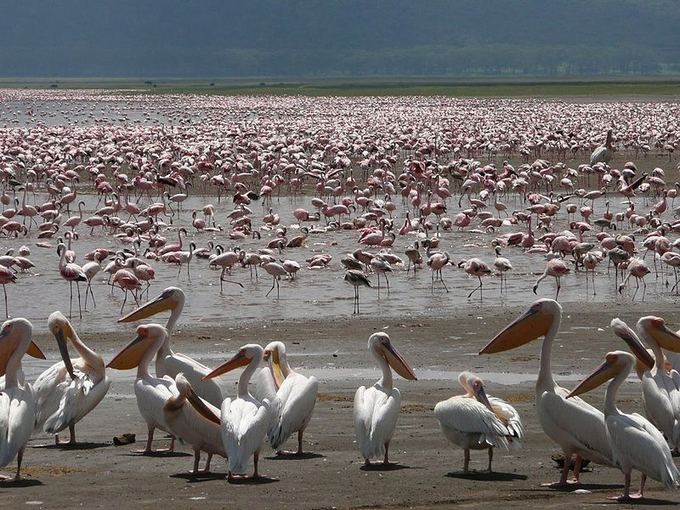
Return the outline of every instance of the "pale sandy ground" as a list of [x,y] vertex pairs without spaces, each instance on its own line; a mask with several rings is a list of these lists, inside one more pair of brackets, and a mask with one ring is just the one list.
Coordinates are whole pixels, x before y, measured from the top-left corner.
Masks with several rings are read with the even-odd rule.
[[[622,475],[617,470],[596,466],[582,477],[589,494],[576,494],[542,488],[539,483],[556,479],[559,473],[549,457],[557,449],[541,431],[534,409],[533,379],[538,367],[538,342],[511,352],[490,356],[476,356],[476,352],[521,309],[475,305],[451,318],[435,320],[426,317],[384,321],[370,318],[234,325],[217,329],[185,329],[174,338],[176,350],[191,354],[213,366],[249,340],[263,343],[275,338],[287,342],[294,367],[320,377],[320,398],[305,438],[305,447],[311,454],[305,459],[274,459],[268,450],[261,464],[261,472],[278,480],[260,484],[230,485],[224,480],[225,466],[223,459],[214,459],[214,475],[194,480],[186,475],[193,462],[184,444],[174,456],[141,457],[130,453],[131,447],[112,447],[112,437],[129,431],[137,434],[139,447],[147,435],[132,392],[133,371],[114,374],[114,386],[105,401],[77,427],[80,440],[91,442],[76,450],[35,447],[52,440],[44,436],[33,439],[25,455],[25,481],[15,485],[0,485],[0,507],[91,508],[284,508],[445,508],[454,504],[471,507],[587,507],[612,503],[606,498],[621,491]],[[461,475],[462,452],[446,443],[431,412],[436,402],[460,391],[453,379],[465,368],[486,376],[488,392],[507,399],[516,405],[525,422],[527,435],[524,450],[495,453],[495,474]],[[357,386],[376,381],[378,374],[365,347],[368,334],[384,327],[421,378],[417,383],[396,379],[403,396],[403,408],[393,442],[393,460],[400,462],[393,470],[364,471],[353,442],[352,397]],[[680,322],[672,305],[601,305],[566,305],[563,327],[554,352],[554,373],[569,388],[598,364],[605,353],[623,345],[606,327],[615,315],[632,321],[644,314],[659,314],[677,329]],[[124,331],[85,338],[108,358],[133,336],[129,327]],[[648,486],[646,505],[679,505],[680,493],[664,490],[653,480]],[[621,407],[626,410],[640,411],[639,385],[633,378],[621,389]],[[50,361],[58,357],[53,339],[40,335],[36,340],[47,348]],[[486,453],[473,451],[473,468],[485,469]],[[234,377],[222,380],[225,393],[234,394]],[[586,397],[601,408],[603,390]],[[27,364],[29,380],[44,365]],[[157,446],[168,443],[159,433]]]

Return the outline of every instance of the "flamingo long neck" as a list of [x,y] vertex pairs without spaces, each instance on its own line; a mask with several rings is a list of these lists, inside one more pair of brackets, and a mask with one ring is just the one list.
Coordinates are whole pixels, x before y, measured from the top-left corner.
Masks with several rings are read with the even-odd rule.
[[63,248],[61,251],[59,265],[60,269],[65,267],[66,263],[65,259],[66,251],[66,246],[63,246]]
[[559,330],[561,319],[561,314],[555,314],[553,317],[553,322],[545,336],[542,344],[540,358],[540,367],[536,387],[536,393],[554,389],[556,385],[553,378],[551,363],[552,350],[553,342]]
[[375,350],[373,350],[373,354],[377,361],[380,367],[382,372],[382,376],[378,382],[379,385],[383,386],[386,390],[391,391],[393,388],[393,378],[391,369],[384,356]]
[[605,400],[604,411],[605,417],[614,414],[620,413],[616,405],[616,396],[619,388],[630,372],[630,366],[628,369],[622,368],[609,384],[605,393]]
[[256,358],[253,358],[242,373],[238,380],[237,389],[237,394],[238,398],[245,399],[249,394],[248,389],[248,385],[252,376],[257,369],[260,363],[260,360]]

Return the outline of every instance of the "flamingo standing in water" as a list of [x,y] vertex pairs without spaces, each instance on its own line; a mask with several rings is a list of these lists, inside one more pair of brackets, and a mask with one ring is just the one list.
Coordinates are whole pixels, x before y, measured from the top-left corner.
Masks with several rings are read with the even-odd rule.
[[462,267],[467,274],[478,278],[479,282],[479,286],[472,290],[467,297],[470,298],[478,289],[480,292],[480,300],[483,296],[483,288],[482,277],[493,273],[487,263],[478,258],[473,258],[461,261],[458,265],[458,267]]
[[14,272],[10,269],[4,266],[0,266],[0,283],[3,287],[5,305],[6,313],[6,317],[9,318],[8,309],[8,301],[6,289],[6,284],[12,283],[16,283],[16,276]]
[[72,316],[72,303],[73,299],[72,286],[75,281],[77,288],[79,311],[79,317],[82,319],[81,297],[79,287],[79,283],[88,281],[87,276],[81,267],[74,263],[66,263],[66,247],[63,243],[59,243],[57,250],[57,254],[60,255],[59,269],[60,275],[63,279],[69,282],[70,290],[70,295],[69,318]]
[[354,286],[354,303],[353,314],[359,314],[359,287],[363,286],[368,287],[372,287],[370,281],[363,272],[358,270],[350,269],[345,273],[344,280]]
[[555,299],[557,300],[561,286],[560,279],[569,272],[569,268],[563,260],[556,258],[548,261],[543,274],[538,278],[532,290],[535,295],[539,285],[542,280],[549,276],[554,277],[557,285]]

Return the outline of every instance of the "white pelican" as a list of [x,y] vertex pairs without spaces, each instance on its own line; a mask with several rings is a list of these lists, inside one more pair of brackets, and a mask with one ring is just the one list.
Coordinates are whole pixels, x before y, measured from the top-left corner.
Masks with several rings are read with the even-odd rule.
[[[280,402],[279,412],[273,421],[268,434],[270,445],[277,453],[281,453],[280,448],[293,433],[297,431],[298,448],[295,454],[299,456],[303,454],[302,443],[303,434],[311,418],[316,402],[318,390],[318,380],[312,376],[308,378],[294,371],[288,364],[285,345],[279,341],[268,343],[264,350],[264,359],[269,365],[258,373],[255,397],[261,400],[268,397],[272,401],[275,396]],[[274,395],[271,394],[271,388],[274,388]]]
[[41,359],[45,359],[44,355],[37,345],[31,341],[32,331],[32,325],[28,320],[20,318],[5,321],[0,331],[0,376],[5,376],[5,386],[0,395],[0,467],[5,467],[17,456],[17,470],[13,480],[21,480],[20,471],[24,450],[33,430],[35,418],[36,399],[31,385],[24,382],[21,361],[25,353]]
[[[102,357],[84,344],[77,334],[68,320],[60,311],[51,314],[48,320],[48,328],[56,339],[63,361],[55,364],[46,370],[38,377],[33,386],[37,402],[35,430],[55,435],[55,444],[76,445],[75,425],[98,405],[107,393],[111,383],[105,372],[105,365]],[[58,433],[69,427],[70,441],[66,443],[60,443]],[[67,343],[69,339],[81,357],[70,359]]]
[[389,336],[383,332],[377,332],[370,336],[368,342],[368,348],[376,360],[382,371],[382,377],[372,386],[368,388],[362,386],[356,390],[354,401],[354,412],[355,430],[358,446],[367,466],[370,465],[371,459],[383,457],[383,464],[389,464],[389,444],[393,435],[400,410],[401,398],[399,390],[393,387],[393,378],[390,366],[398,374],[408,380],[418,380],[412,369],[392,344]]
[[248,384],[250,379],[263,359],[263,348],[253,343],[242,346],[235,356],[209,373],[205,378],[213,378],[242,366],[247,366],[239,378],[237,388],[237,395],[236,399],[226,398],[221,407],[221,424],[222,439],[228,458],[228,480],[232,482],[245,477],[250,456],[253,455],[254,465],[253,479],[259,478],[258,467],[259,454],[272,421],[276,414],[273,403],[266,399],[260,402],[248,393]]
[[[604,362],[569,394],[568,398],[585,393],[612,379],[606,390],[604,409],[606,427],[614,461],[624,474],[624,494],[617,499],[621,501],[628,501],[642,497],[646,480],[648,476],[669,488],[678,486],[680,482],[680,474],[674,464],[670,450],[662,434],[652,423],[638,413],[628,414],[623,413],[616,407],[616,392],[630,372],[635,362],[635,356],[623,351],[614,351],[607,354]],[[641,472],[641,483],[639,495],[630,495],[631,472],[634,468]],[[651,357],[644,351],[651,363]]]
[[[161,347],[167,340],[168,335],[165,328],[157,324],[150,324],[137,327],[137,336],[113,358],[113,359],[106,367],[121,370],[125,370],[137,367],[137,375],[134,388],[140,413],[148,425],[148,437],[145,449],[136,453],[153,454],[152,443],[155,429],[159,428],[168,433],[173,434],[164,416],[164,406],[170,397],[177,397],[179,393],[174,380],[167,376],[159,377],[151,376],[148,369],[151,361]],[[169,450],[174,450],[174,435]]]
[[483,382],[478,376],[469,372],[462,372],[458,378],[460,384],[466,391],[466,395],[458,395],[437,403],[434,409],[434,414],[439,421],[443,433],[448,440],[464,449],[464,474],[469,472],[470,449],[488,449],[488,472],[492,472],[493,447],[501,446],[507,448],[521,446],[520,440],[523,436],[523,427],[518,413],[513,407],[501,399],[487,396],[484,389]]
[[181,314],[185,303],[185,293],[177,287],[168,287],[158,297],[118,320],[118,322],[135,322],[168,310],[172,311],[166,325],[168,337],[158,351],[156,359],[156,376],[161,377],[167,375],[174,379],[179,373],[183,373],[196,393],[202,398],[214,406],[219,408],[223,400],[220,388],[215,381],[205,379],[205,375],[209,373],[210,369],[186,355],[173,352],[170,346],[170,337]]
[[551,354],[553,342],[559,330],[562,314],[562,308],[557,301],[550,299],[539,299],[521,316],[504,329],[480,351],[480,354],[498,353],[518,347],[543,336],[540,360],[540,367],[536,385],[536,408],[539,420],[545,433],[562,448],[565,459],[564,467],[560,480],[547,486],[560,487],[574,482],[567,480],[572,454],[577,454],[574,470],[575,483],[579,483],[580,468],[583,457],[597,463],[612,466],[611,450],[607,440],[603,413],[581,399],[565,399],[569,391],[555,384],[551,369]]
[[[649,367],[638,363],[636,370],[641,381],[643,400],[646,417],[660,430],[664,433],[676,452],[680,443],[680,392],[676,383],[678,375],[673,369],[670,376],[664,367],[665,359],[662,348],[674,351],[680,351],[680,336],[668,329],[663,318],[648,316],[638,320],[637,328],[645,344],[650,347],[654,357],[654,363]],[[628,337],[635,337],[638,343],[637,335],[621,319],[613,319],[611,325],[617,335],[624,339]]]
[[[166,422],[174,435],[190,445],[194,451],[194,466],[191,474],[196,475],[200,473],[206,474],[210,472],[210,464],[213,455],[227,456],[222,442],[220,424],[220,410],[209,403],[202,400],[195,392],[183,374],[178,374],[175,379],[178,395],[169,398],[165,403],[164,412]],[[199,472],[200,452],[204,451],[208,454],[204,470]]]

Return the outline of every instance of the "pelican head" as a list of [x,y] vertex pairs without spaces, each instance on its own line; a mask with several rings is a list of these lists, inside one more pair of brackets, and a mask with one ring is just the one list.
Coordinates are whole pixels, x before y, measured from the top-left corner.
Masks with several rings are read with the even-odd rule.
[[68,319],[59,311],[55,311],[48,317],[48,328],[55,338],[57,342],[62,359],[67,370],[72,379],[76,379],[74,372],[73,366],[69,355],[67,343],[67,339],[73,339],[75,333]]
[[667,327],[663,318],[652,316],[646,316],[639,319],[637,325],[640,330],[643,331],[662,348],[674,352],[680,352],[680,336]]
[[137,327],[137,336],[115,356],[106,367],[121,370],[125,370],[137,367],[141,362],[145,354],[152,348],[158,350],[166,339],[168,335],[167,331],[163,326],[156,324],[141,325]]
[[618,318],[613,318],[610,325],[615,334],[625,341],[637,359],[636,371],[640,374],[654,367],[655,361],[653,357],[643,344],[637,335],[625,322]]
[[369,337],[368,344],[369,349],[378,357],[382,357],[395,372],[405,379],[410,380],[418,380],[413,370],[406,361],[392,344],[389,335],[383,332],[378,332],[373,334]]
[[566,396],[569,398],[588,392],[598,387],[622,372],[628,373],[635,362],[635,357],[630,353],[623,351],[615,351],[607,353],[603,363],[590,375],[580,383]]
[[557,301],[550,299],[539,299],[532,304],[527,311],[497,334],[478,354],[489,354],[501,352],[516,348],[538,338],[546,335],[552,326],[556,318],[561,317],[562,309],[561,305]]
[[174,287],[168,287],[157,297],[117,321],[125,323],[138,321],[152,316],[167,310],[173,310],[185,303],[185,294],[180,288]]
[[482,379],[475,374],[466,371],[459,374],[459,383],[470,393],[474,396],[476,400],[493,412],[491,405],[485,392],[484,385]]
[[11,357],[17,349],[22,348],[22,343],[25,343],[26,353],[35,358],[46,359],[45,355],[37,345],[31,340],[32,332],[32,325],[27,319],[21,318],[16,318],[5,321],[0,329],[0,376],[4,376],[7,370],[7,366]]
[[263,358],[264,349],[260,345],[254,344],[246,344],[240,348],[238,352],[230,359],[216,368],[210,373],[203,377],[204,380],[213,378],[238,368],[248,365],[255,361],[259,364]]
[[286,351],[285,344],[279,341],[275,341],[270,343],[264,348],[263,359],[269,363],[269,366],[276,383],[278,389],[286,378],[283,370],[283,366],[286,362]]

